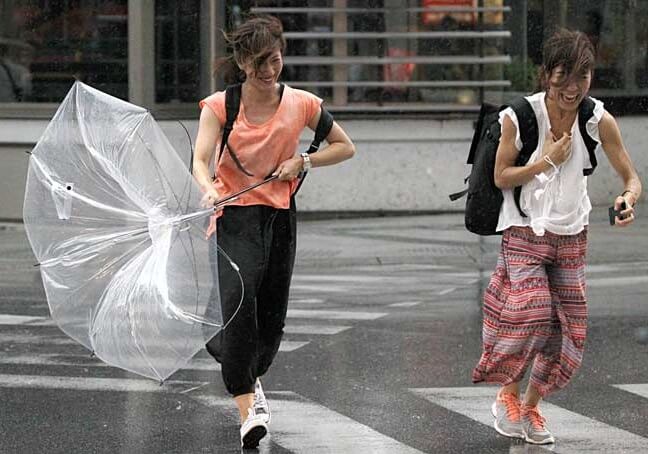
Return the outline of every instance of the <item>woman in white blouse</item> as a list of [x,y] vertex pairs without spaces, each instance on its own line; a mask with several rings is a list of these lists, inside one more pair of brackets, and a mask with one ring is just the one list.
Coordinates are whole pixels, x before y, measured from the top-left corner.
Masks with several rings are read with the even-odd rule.
[[[561,29],[545,43],[540,77],[541,91],[526,98],[535,113],[539,134],[537,147],[525,166],[516,166],[516,160],[522,147],[518,119],[511,108],[500,113],[502,132],[495,165],[495,184],[502,190],[504,198],[499,217],[498,230],[503,232],[501,252],[484,299],[483,354],[473,373],[473,381],[495,383],[502,385],[492,406],[496,430],[507,436],[526,439],[529,443],[542,444],[555,442],[538,408],[541,398],[567,385],[581,363],[587,329],[587,308],[585,290],[585,262],[588,218],[591,206],[587,191],[587,179],[597,163],[588,151],[585,140],[593,139],[598,152],[601,147],[623,182],[624,189],[613,203],[619,214],[615,220],[617,226],[624,227],[634,222],[634,206],[643,188],[623,143],[617,123],[598,100],[588,97],[594,65],[594,49],[585,34]],[[587,138],[583,137],[578,119],[580,105],[586,100],[593,103],[593,114],[585,126]],[[531,371],[523,402],[520,400],[520,382],[530,367]],[[520,187],[518,208],[514,196],[515,187]]]

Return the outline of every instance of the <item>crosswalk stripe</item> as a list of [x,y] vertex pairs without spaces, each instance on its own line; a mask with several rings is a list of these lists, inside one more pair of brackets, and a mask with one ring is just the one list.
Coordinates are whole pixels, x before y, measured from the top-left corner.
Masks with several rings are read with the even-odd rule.
[[291,292],[316,293],[345,293],[349,291],[349,288],[346,286],[332,285],[327,285],[323,284],[319,285],[303,284],[291,284]]
[[623,262],[607,264],[588,264],[586,268],[586,273],[601,273],[610,274],[610,272],[622,272],[627,270],[632,271],[636,271],[648,268],[648,262],[645,261],[641,262],[635,261],[630,262]]
[[618,384],[613,386],[624,391],[629,392],[644,398],[648,399],[648,384]]
[[[548,421],[548,426],[556,438],[556,448],[561,453],[609,453],[613,452],[634,453],[645,453],[648,445],[648,439],[551,404],[544,401],[541,405],[542,412]],[[492,426],[493,420],[490,409],[497,391],[495,387],[467,387],[465,388],[426,388],[410,389],[411,392],[424,398],[435,404],[468,417],[485,425]],[[548,446],[547,450],[554,450]]]
[[316,325],[312,324],[304,325],[299,325],[287,324],[284,329],[285,334],[298,334],[321,335],[333,335],[338,334],[351,328],[351,326],[335,325]]
[[[20,355],[0,353],[0,364],[7,365],[33,365],[66,366],[99,367],[112,367],[102,362],[97,358],[91,359],[90,352],[81,354],[69,353],[40,353],[28,355]],[[220,370],[220,365],[210,358],[193,358],[182,370]],[[292,352],[311,343],[307,341],[287,341],[285,340],[280,343],[279,352]],[[55,345],[72,345],[84,348],[72,339],[60,339]],[[48,339],[43,339],[42,344],[49,343]],[[59,342],[62,340],[66,342]]]
[[26,388],[80,390],[87,391],[114,391],[160,393],[174,393],[188,388],[202,385],[205,382],[185,381],[166,381],[162,387],[158,382],[152,380],[115,378],[106,378],[59,376],[24,375],[0,374],[0,388]]
[[304,346],[309,344],[311,342],[305,341],[294,341],[282,340],[279,349],[280,352],[291,352],[296,350]]
[[590,278],[587,280],[587,284],[588,288],[598,288],[605,287],[637,285],[642,284],[648,283],[648,276],[644,275],[645,276],[624,276],[612,277]]
[[[289,325],[285,327],[284,331],[288,334],[303,334],[326,335],[332,335],[337,334],[351,328],[350,326],[332,325]],[[48,317],[41,317],[4,314],[0,314],[0,325],[14,325],[37,326],[55,326],[55,323]],[[285,345],[285,349],[279,351],[292,351],[306,344],[300,342],[284,341]],[[0,336],[0,341],[12,341],[11,336]],[[45,337],[44,336],[30,336],[37,344],[40,338]],[[358,318],[351,313],[350,320]],[[70,339],[70,344],[75,344],[76,342]],[[370,319],[373,317],[368,317],[363,319]],[[299,318],[300,311],[296,317]],[[316,319],[322,317],[312,317]],[[47,339],[52,339],[48,335]],[[20,339],[20,335],[16,338]]]
[[412,307],[416,306],[420,304],[420,301],[413,301],[409,302],[401,302],[389,304],[389,307]]
[[319,298],[291,298],[290,301],[291,304],[319,304],[324,302],[324,300]]
[[[54,354],[50,353],[46,354],[42,354],[35,355],[0,355],[0,364],[5,365],[59,366],[74,367],[110,368],[115,367],[101,361],[101,360],[88,354]],[[180,370],[197,371],[220,371],[222,366],[213,359],[209,358],[194,358]]]
[[16,315],[8,314],[0,314],[0,325],[22,325],[26,324],[35,325],[51,324],[53,323],[49,317],[35,316]]
[[[422,452],[383,434],[350,418],[309,400],[293,392],[266,392],[272,414],[271,441],[294,453],[322,454],[339,453],[406,454],[422,454]],[[222,408],[232,407],[231,399],[210,395],[197,395],[192,397],[208,406]]]
[[337,311],[325,310],[288,309],[287,318],[314,319],[348,320],[374,320],[388,315],[387,313],[365,312]]
[[293,277],[293,282],[297,281],[302,282],[332,282],[355,283],[372,283],[381,282],[390,277],[382,276],[376,276],[364,274],[359,274],[355,275],[349,274],[343,275],[331,274],[301,275],[295,274]]

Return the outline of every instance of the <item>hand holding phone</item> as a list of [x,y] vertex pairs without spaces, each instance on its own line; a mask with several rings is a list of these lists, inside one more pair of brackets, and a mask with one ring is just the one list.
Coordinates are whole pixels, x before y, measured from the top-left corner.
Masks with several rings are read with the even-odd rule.
[[610,225],[614,226],[616,223],[616,219],[614,218],[618,217],[620,221],[624,219],[625,218],[621,215],[621,211],[626,210],[627,206],[625,202],[622,202],[620,207],[619,210],[616,210],[614,205],[610,207],[609,208],[608,212]]

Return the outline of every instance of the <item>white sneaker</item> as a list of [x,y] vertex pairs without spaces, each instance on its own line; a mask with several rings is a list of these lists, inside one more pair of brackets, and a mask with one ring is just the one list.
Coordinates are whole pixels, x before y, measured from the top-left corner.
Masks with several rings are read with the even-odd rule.
[[269,424],[271,416],[269,406],[267,401],[259,378],[257,378],[255,385],[255,395],[253,407],[256,415],[263,416],[265,424]]
[[248,411],[248,416],[241,426],[240,430],[241,444],[242,448],[246,449],[257,448],[261,439],[268,433],[268,428],[263,415],[257,415],[252,407]]

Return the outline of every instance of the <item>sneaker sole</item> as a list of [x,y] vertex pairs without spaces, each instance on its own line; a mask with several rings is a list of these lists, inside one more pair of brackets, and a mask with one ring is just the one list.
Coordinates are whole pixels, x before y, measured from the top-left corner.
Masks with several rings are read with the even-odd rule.
[[536,441],[526,436],[523,437],[526,442],[532,444],[537,445],[554,444],[556,440],[552,437],[541,441]]
[[496,431],[500,434],[509,438],[526,439],[526,435],[524,433],[516,434],[511,434],[506,432],[499,427],[497,423],[496,410],[496,403],[493,403],[491,407],[491,412],[494,418],[495,418],[494,425],[493,425]]
[[243,437],[242,442],[242,447],[245,449],[255,448],[258,447],[260,440],[265,437],[268,431],[265,426],[260,425],[255,427],[254,427]]

